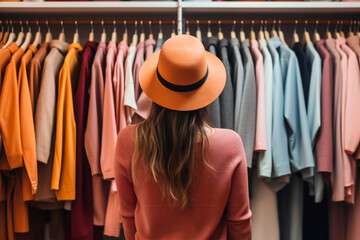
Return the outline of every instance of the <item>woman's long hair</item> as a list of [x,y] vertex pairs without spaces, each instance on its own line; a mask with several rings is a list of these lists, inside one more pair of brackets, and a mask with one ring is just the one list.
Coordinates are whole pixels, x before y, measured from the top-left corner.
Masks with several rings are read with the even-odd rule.
[[159,185],[162,192],[165,197],[169,197],[179,204],[181,209],[185,210],[189,202],[189,189],[195,165],[195,148],[196,142],[200,140],[203,148],[207,139],[207,134],[206,130],[207,122],[207,113],[205,108],[192,111],[176,111],[167,109],[153,103],[151,111],[147,119],[138,125],[135,138],[135,153],[136,158],[141,159],[153,178]]

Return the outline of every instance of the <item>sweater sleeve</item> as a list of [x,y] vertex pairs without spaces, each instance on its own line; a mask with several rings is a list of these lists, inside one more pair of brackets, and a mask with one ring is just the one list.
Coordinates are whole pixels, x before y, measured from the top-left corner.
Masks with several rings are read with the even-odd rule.
[[241,151],[240,156],[241,160],[236,167],[234,172],[232,178],[231,186],[228,200],[226,208],[226,217],[228,229],[228,239],[234,239],[251,240],[251,219],[252,214],[250,210],[249,203],[248,182],[247,171],[247,167],[245,153],[241,143]]
[[122,137],[123,133],[127,132],[128,128],[126,128],[119,133],[116,144],[114,163],[115,176],[115,180],[117,188],[117,193],[119,194],[120,206],[120,212],[122,220],[124,230],[125,238],[128,240],[135,240],[136,229],[134,215],[137,202],[137,198],[136,196],[131,178],[131,164],[132,154],[134,149],[132,141],[128,138]]

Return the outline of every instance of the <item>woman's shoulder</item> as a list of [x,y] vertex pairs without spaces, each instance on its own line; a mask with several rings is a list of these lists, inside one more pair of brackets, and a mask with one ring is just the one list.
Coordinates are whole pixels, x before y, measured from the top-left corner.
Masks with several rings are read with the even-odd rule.
[[210,140],[211,144],[211,146],[217,148],[222,149],[225,151],[238,154],[244,151],[243,146],[243,144],[241,138],[238,133],[234,131],[229,129],[215,128],[215,131],[213,135]]
[[121,139],[133,139],[135,138],[135,134],[137,126],[138,125],[130,125],[126,127],[121,130],[118,135],[118,140]]

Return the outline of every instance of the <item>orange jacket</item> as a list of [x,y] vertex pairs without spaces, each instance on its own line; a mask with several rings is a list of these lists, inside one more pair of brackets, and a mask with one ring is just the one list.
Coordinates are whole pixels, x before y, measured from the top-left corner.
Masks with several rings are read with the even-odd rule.
[[58,200],[75,200],[75,185],[76,163],[76,128],[73,103],[73,96],[76,91],[75,87],[77,84],[80,66],[80,58],[79,54],[83,49],[80,44],[71,44],[68,49],[68,53],[65,58],[64,62],[59,74],[58,93],[57,110],[56,133],[55,148],[53,168],[51,187],[52,189],[57,190],[56,195]]

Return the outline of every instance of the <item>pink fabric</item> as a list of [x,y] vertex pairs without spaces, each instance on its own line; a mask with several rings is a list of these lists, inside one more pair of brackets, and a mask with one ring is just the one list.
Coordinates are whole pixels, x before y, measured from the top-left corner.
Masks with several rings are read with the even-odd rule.
[[116,44],[111,41],[108,43],[107,50],[105,76],[104,102],[103,122],[102,131],[101,157],[100,158],[101,168],[104,179],[114,179],[113,160],[113,156],[115,148],[117,132],[116,122],[115,101],[113,79],[113,72],[115,60],[117,52]]
[[145,61],[154,51],[154,49],[156,42],[154,39],[147,39],[145,42]]
[[[353,104],[347,101],[349,92],[353,92],[348,88],[350,79],[354,75],[357,80],[354,81],[359,81],[359,75],[358,71],[359,71],[357,62],[355,54],[352,51],[346,44],[346,40],[344,38],[340,38],[336,40],[339,43],[340,47],[344,54],[341,56],[347,58],[347,63],[344,73],[343,71],[342,92],[342,142],[344,165],[344,174],[345,196],[345,201],[353,203],[354,199],[353,190],[354,185],[355,177],[353,173],[354,163],[353,157],[346,153],[346,141],[347,143],[346,130],[348,133],[347,122],[347,117],[351,114],[355,114],[355,112],[351,113],[347,113],[347,108]],[[356,66],[357,70],[357,75],[354,71],[353,66]],[[356,127],[354,126],[348,126],[351,127]],[[353,63],[355,59],[355,64]]]
[[332,109],[333,105],[333,68],[330,54],[324,46],[326,40],[320,40],[316,43],[316,47],[322,59],[323,67],[322,71],[321,94],[321,126],[318,133],[318,138],[316,144],[316,148],[317,172],[326,172],[333,173],[333,142],[332,125],[333,113]]
[[99,226],[103,226],[105,225],[105,221],[109,192],[110,182],[105,180],[103,180],[102,175],[96,175],[92,176],[93,195],[94,213],[94,225]]
[[144,62],[144,51],[145,43],[143,42],[139,42],[136,49],[136,55],[133,68],[134,85],[135,89],[135,100],[137,101],[139,97],[141,92],[140,93],[139,75],[140,69],[142,65]]
[[265,101],[264,70],[263,57],[261,53],[259,48],[259,44],[257,40],[251,40],[251,47],[253,58],[255,63],[256,85],[257,106],[256,129],[255,138],[254,151],[266,151],[266,133],[265,110]]
[[[360,227],[359,229],[360,223],[360,175],[357,176],[356,184],[355,201],[354,205],[349,205],[348,208],[348,215],[347,234],[347,240],[358,240],[360,235]],[[357,173],[360,169],[358,167]]]

